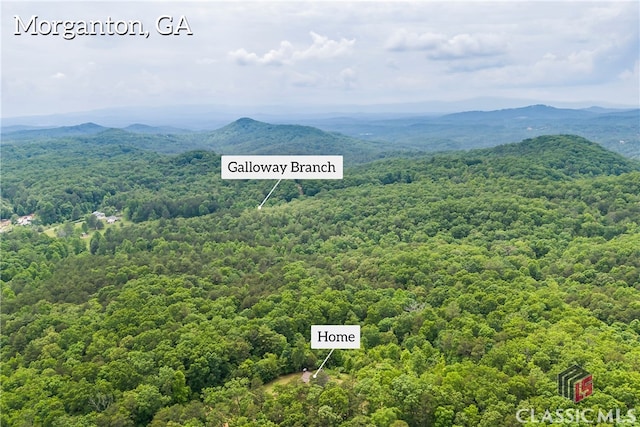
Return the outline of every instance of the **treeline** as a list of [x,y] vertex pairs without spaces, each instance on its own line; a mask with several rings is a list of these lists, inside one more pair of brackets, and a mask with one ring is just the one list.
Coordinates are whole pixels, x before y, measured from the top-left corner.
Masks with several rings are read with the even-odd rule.
[[[0,217],[6,219],[36,213],[37,221],[45,225],[77,220],[96,210],[114,208],[133,221],[138,222],[161,218],[192,217],[209,214],[221,208],[243,209],[262,200],[272,185],[267,181],[221,181],[220,176],[220,157],[210,151],[193,151],[170,156],[142,150],[100,134],[94,138],[58,139],[37,142],[2,145],[3,187]],[[390,159],[352,168],[341,181],[284,181],[273,198],[288,201],[303,196],[313,196],[323,191],[369,184],[410,183],[415,180],[449,180],[461,182],[480,178],[533,179],[548,182],[587,176],[614,175],[638,169],[638,163],[607,151],[595,144],[575,136],[546,136],[490,150],[414,157],[411,162],[401,159]]]
[[[3,147],[3,199],[2,218],[8,218],[35,213],[39,222],[46,225],[70,220],[75,221],[94,211],[111,207],[121,212],[134,221],[141,221],[163,217],[190,217],[213,212],[218,208],[217,198],[223,198],[222,203],[229,202],[236,195],[233,185],[215,187],[219,181],[219,157],[209,152],[198,151],[170,157],[133,149],[129,147],[99,146],[89,146],[86,153],[82,151],[83,147],[72,140],[42,150],[41,154],[25,155],[34,146],[39,147],[40,143]],[[75,162],[74,157],[81,159]]]

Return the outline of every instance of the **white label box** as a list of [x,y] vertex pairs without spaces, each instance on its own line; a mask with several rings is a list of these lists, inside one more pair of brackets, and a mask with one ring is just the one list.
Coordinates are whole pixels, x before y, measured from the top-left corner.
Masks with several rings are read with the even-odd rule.
[[360,349],[360,325],[311,325],[311,349]]
[[228,179],[339,179],[343,179],[343,156],[311,156],[301,155],[293,156],[241,155],[222,155],[221,160],[221,179]]

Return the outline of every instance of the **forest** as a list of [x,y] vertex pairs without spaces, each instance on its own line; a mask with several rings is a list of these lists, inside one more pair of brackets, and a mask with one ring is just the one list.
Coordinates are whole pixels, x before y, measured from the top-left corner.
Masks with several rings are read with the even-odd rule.
[[[144,148],[109,131],[89,137],[64,137],[2,144],[2,218],[37,213],[34,226],[16,226],[1,235],[0,424],[8,426],[334,426],[351,427],[454,426],[458,427],[539,425],[537,421],[519,422],[518,410],[586,409],[632,413],[640,401],[640,163],[576,135],[545,135],[491,148],[453,152],[395,155],[377,150],[349,162],[342,181],[283,181],[262,210],[255,209],[273,185],[270,181],[221,181],[219,153],[204,148],[176,153]],[[329,352],[310,349],[310,327],[316,324],[361,325],[361,350],[335,350],[318,377],[304,383],[302,371],[315,371]],[[593,395],[578,404],[558,394],[557,374],[575,363],[593,375]],[[89,214],[96,209],[118,213],[124,220],[99,227]]]

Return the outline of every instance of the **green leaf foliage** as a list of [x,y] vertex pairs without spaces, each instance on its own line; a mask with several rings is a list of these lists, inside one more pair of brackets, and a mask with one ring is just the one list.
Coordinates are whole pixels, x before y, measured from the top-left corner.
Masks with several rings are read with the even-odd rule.
[[[219,156],[203,150],[171,156],[89,145],[86,154],[78,141],[56,142],[78,151],[77,161],[57,155],[39,143],[3,147],[4,196],[14,208],[50,204],[54,223],[67,218],[61,205],[82,206],[83,214],[104,205],[123,210],[133,221],[80,237],[71,230],[54,237],[20,225],[2,235],[1,385],[0,414],[2,425],[91,426],[200,425],[261,426],[515,426],[517,409],[598,408],[634,409],[640,401],[640,165],[575,136],[548,136],[490,150],[388,159],[347,168],[343,181],[300,181],[295,198],[284,187],[260,212],[255,208],[270,188],[267,182],[224,182],[219,179]],[[316,370],[328,352],[309,347],[311,324],[361,324],[362,349],[335,351],[319,377],[303,383],[302,369]],[[557,395],[556,374],[576,363],[594,375],[594,394],[579,405]],[[27,159],[48,170],[50,179],[25,181]]]

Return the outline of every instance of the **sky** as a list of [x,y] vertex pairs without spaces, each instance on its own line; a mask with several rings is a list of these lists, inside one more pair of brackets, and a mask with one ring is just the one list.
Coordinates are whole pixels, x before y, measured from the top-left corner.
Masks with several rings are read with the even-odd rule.
[[[30,116],[123,107],[144,108],[187,105],[252,106],[280,105],[293,110],[311,107],[318,109],[347,105],[357,106],[493,99],[529,100],[556,106],[638,106],[640,93],[640,1],[542,1],[364,1],[150,2],[2,2],[1,29],[2,117]],[[75,32],[86,21],[106,21],[110,16],[113,21],[140,22],[148,35],[78,35],[69,41],[61,34],[45,34],[50,21],[71,21]],[[161,35],[156,28],[157,19],[169,15],[177,35]],[[25,27],[35,14],[40,30],[33,36]],[[168,18],[163,19],[160,31],[170,31]],[[25,24],[17,30],[17,17]]]

